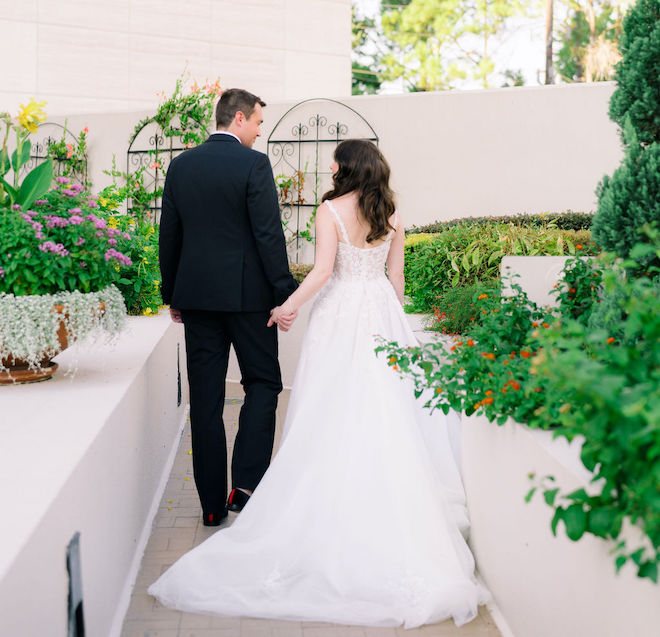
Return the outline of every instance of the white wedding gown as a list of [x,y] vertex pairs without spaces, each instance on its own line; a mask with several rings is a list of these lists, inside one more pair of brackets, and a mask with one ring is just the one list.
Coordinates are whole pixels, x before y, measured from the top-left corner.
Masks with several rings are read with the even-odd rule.
[[472,620],[488,595],[474,577],[474,561],[464,538],[468,525],[464,494],[448,432],[448,419],[439,410],[431,416],[414,397],[411,386],[374,353],[376,334],[409,346],[417,343],[384,269],[392,237],[375,248],[362,249],[352,246],[337,211],[333,209],[344,238],[339,244],[333,274],[314,302],[302,348],[280,447],[271,465],[249,501],[231,527],[220,530],[181,558],[148,589],[163,605],[185,611],[225,615],[370,625],[414,627],[452,617],[458,626]]

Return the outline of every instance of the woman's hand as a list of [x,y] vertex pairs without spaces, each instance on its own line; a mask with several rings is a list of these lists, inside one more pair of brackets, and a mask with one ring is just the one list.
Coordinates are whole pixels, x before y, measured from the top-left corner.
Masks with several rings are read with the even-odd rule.
[[285,332],[288,331],[297,317],[297,311],[292,313],[287,310],[285,310],[283,306],[277,306],[271,310],[271,315],[266,327],[270,327],[276,323],[280,329]]

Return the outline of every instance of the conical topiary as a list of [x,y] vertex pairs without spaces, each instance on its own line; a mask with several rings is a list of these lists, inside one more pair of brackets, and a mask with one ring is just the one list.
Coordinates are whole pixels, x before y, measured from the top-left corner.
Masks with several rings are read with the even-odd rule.
[[609,115],[622,129],[628,115],[637,135],[639,142],[646,144],[660,141],[660,0],[637,0],[624,19],[620,48],[623,57],[616,67],[615,79],[617,83],[617,88],[611,97]]
[[623,161],[611,177],[605,176],[597,188],[599,204],[592,225],[592,236],[601,247],[624,258],[628,257],[634,245],[647,240],[639,229],[646,224],[660,224],[660,0],[638,0],[625,17],[620,47],[623,57],[616,70],[617,87],[610,100],[610,117],[622,128],[625,153]]
[[598,187],[599,206],[592,225],[592,237],[599,246],[626,259],[635,244],[645,242],[645,237],[638,230],[646,223],[660,223],[660,143],[653,143],[644,148],[638,140],[629,119],[625,127],[624,137],[627,147],[624,159],[611,177],[605,176]]

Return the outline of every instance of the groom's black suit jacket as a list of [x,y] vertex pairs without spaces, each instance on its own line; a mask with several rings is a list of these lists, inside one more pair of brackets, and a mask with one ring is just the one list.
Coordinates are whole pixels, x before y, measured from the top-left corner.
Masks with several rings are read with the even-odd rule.
[[270,163],[266,155],[244,146],[234,137],[224,134],[214,134],[203,144],[176,157],[169,166],[163,193],[159,246],[163,302],[177,309],[237,312],[251,312],[267,310],[284,302],[297,286],[289,270],[275,184]]

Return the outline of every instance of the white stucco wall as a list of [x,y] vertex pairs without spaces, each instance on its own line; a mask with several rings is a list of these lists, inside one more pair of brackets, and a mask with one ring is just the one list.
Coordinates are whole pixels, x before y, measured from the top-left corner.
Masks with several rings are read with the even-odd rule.
[[0,90],[0,111],[14,111],[31,96],[48,101],[48,112],[52,115],[141,109],[155,106],[159,91],[170,92],[185,66],[198,81],[220,77],[223,87],[241,86],[274,100],[299,99],[325,92],[335,95],[351,94],[351,62],[350,0],[133,0],[0,0],[0,56],[4,62]]
[[[460,217],[571,210],[588,211],[596,209],[595,188],[604,174],[611,174],[622,158],[617,128],[607,117],[609,99],[614,88],[612,83],[591,84],[378,96],[338,97],[340,102],[353,108],[371,124],[380,140],[380,146],[392,167],[392,184],[397,194],[399,210],[407,227]],[[127,140],[136,123],[152,111],[143,110],[123,113],[75,115],[68,118],[69,127],[76,132],[89,125],[90,173],[96,190],[111,182],[102,171],[110,167],[113,153],[117,156],[118,168],[126,170]],[[297,101],[276,101],[267,93],[262,94],[268,105],[264,110],[265,122],[255,148],[266,152],[268,138],[278,121]],[[352,121],[344,108],[334,103],[315,103],[319,113],[341,121]],[[302,111],[302,123],[308,123],[308,116],[315,108],[308,107]],[[329,158],[323,157],[319,165],[322,170],[328,170]],[[320,96],[337,97],[327,90],[318,92]],[[64,122],[64,116],[53,120]]]

